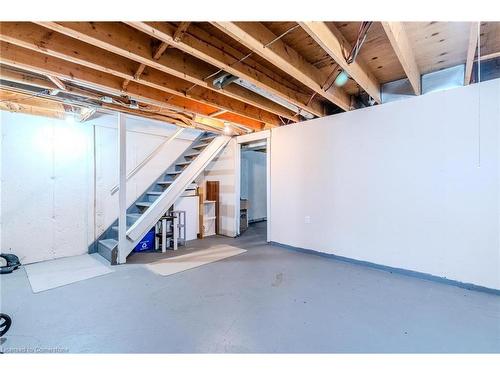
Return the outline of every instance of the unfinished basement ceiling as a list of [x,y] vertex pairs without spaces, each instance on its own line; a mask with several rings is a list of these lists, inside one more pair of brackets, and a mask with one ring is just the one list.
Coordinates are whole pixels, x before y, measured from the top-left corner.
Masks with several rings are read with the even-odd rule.
[[[158,116],[159,112],[185,116],[190,126],[200,126],[223,131],[224,127],[232,124],[245,131],[257,131],[374,104],[367,101],[369,95],[380,102],[380,85],[412,76],[414,93],[419,94],[420,75],[463,64],[472,65],[473,60],[467,60],[468,50],[475,40],[471,40],[473,22],[372,22],[354,64],[345,66],[344,56],[357,41],[361,22],[318,22],[320,29],[311,30],[305,23],[286,22],[26,22],[1,22],[0,30],[2,90],[12,90],[16,83],[31,86],[34,93],[60,82],[56,89],[63,93],[75,89],[71,86],[92,87],[98,108],[101,98],[113,97],[114,103],[128,112],[141,111],[140,115]],[[490,59],[500,56],[500,22],[481,22],[480,55]],[[225,74],[239,78],[221,89],[214,86],[213,80]],[[343,65],[350,77],[344,86],[338,87],[332,84]],[[401,29],[406,38],[393,38]],[[395,29],[391,40],[389,25]],[[404,66],[404,60],[413,64]]]

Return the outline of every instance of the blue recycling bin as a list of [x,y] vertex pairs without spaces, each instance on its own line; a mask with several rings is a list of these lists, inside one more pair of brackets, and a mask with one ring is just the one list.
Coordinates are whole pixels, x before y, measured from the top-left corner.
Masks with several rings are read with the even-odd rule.
[[154,250],[155,244],[155,228],[153,227],[144,237],[136,246],[134,249],[135,252],[141,252]]

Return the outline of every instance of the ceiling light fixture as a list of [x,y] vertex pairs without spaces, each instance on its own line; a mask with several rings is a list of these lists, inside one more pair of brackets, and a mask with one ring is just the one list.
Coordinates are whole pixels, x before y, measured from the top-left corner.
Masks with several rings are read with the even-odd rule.
[[345,70],[342,70],[336,77],[334,82],[335,86],[340,87],[344,86],[347,82],[349,78],[349,76]]
[[224,133],[226,135],[232,135],[233,131],[233,130],[230,125],[229,122],[224,122],[223,134]]

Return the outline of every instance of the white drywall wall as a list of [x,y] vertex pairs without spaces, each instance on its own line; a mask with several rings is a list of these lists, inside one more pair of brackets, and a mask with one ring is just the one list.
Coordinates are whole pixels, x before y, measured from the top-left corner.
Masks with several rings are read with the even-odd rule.
[[461,88],[419,96],[414,98],[273,129],[271,139],[271,241],[400,268],[417,271],[500,290],[499,203],[499,174],[500,79]]
[[[18,255],[24,264],[67,256],[85,254],[93,240],[116,219],[118,212],[118,194],[111,195],[111,189],[118,183],[118,173],[116,116],[105,115],[81,124],[35,116],[11,113],[1,111],[2,144],[1,195],[2,218],[1,223],[2,251],[10,251]],[[127,164],[129,172],[160,144],[171,136],[177,128],[167,124],[127,117]],[[198,131],[186,130],[160,150],[128,183],[128,204],[134,200],[177,158],[199,133]],[[97,181],[94,187],[94,173]]]
[[265,219],[267,215],[266,186],[266,153],[249,150],[241,150],[241,192],[240,194],[242,199],[248,199],[249,204],[248,215],[249,221]]
[[206,190],[205,181],[219,181],[219,230],[220,234],[232,237],[235,237],[237,233],[236,222],[236,203],[239,198],[236,194],[235,190],[236,182],[236,170],[239,166],[236,156],[239,151],[239,146],[234,137],[213,161],[209,164],[204,172],[196,181],[201,186]]
[[2,140],[3,136],[2,127],[2,116],[4,112],[0,110],[0,251],[4,250],[3,249],[2,242],[2,224],[3,220],[2,207],[2,181],[1,183],[2,177],[2,156],[3,144]]
[[88,208],[90,184],[89,167],[89,154],[92,129],[82,124],[71,124],[65,121],[27,115],[2,112],[2,215],[2,251],[14,253],[19,256],[22,263],[28,263],[65,256],[78,255],[86,252],[88,241],[88,231],[89,215]]

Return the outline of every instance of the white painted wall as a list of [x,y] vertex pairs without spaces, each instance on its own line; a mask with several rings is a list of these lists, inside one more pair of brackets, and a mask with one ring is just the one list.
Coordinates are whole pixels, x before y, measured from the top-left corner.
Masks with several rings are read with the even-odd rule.
[[[271,140],[271,241],[400,268],[418,271],[500,290],[499,150],[500,100],[500,79],[461,88],[424,95],[410,99],[273,129]],[[308,215],[310,223],[304,224]]]
[[239,194],[236,193],[236,182],[237,170],[239,170],[239,158],[236,157],[239,152],[239,145],[234,137],[213,161],[209,164],[204,172],[197,180],[197,183],[206,190],[205,181],[219,181],[219,228],[220,234],[232,237],[237,236],[236,219],[236,213],[237,199],[239,203]]
[[2,181],[1,183],[2,177],[2,164],[3,144],[2,137],[3,139],[2,124],[3,120],[2,115],[5,113],[2,111],[0,111],[0,251],[4,250],[3,249],[2,234],[2,229],[3,225],[2,224],[3,220],[2,209]]
[[89,221],[90,167],[89,150],[91,150],[92,128],[81,124],[70,124],[65,121],[27,115],[2,112],[2,189],[1,193],[2,207],[2,251],[16,253],[23,264],[65,256],[81,254],[85,252],[89,241],[88,225]]
[[[1,219],[2,251],[9,251],[18,255],[24,264],[67,256],[84,254],[95,238],[115,220],[118,214],[118,193],[111,195],[111,190],[118,182],[117,137],[116,116],[107,115],[81,124],[35,116],[10,113],[1,111],[2,144],[1,153],[2,166],[1,173]],[[175,131],[176,127],[167,124],[127,117],[127,165],[129,172]],[[176,140],[169,143],[128,182],[127,201],[131,204],[184,150],[200,132],[186,129]]]
[[265,219],[267,215],[266,186],[266,153],[249,150],[241,150],[241,190],[240,194],[242,199],[248,199],[249,204],[248,215],[248,220],[258,220]]

